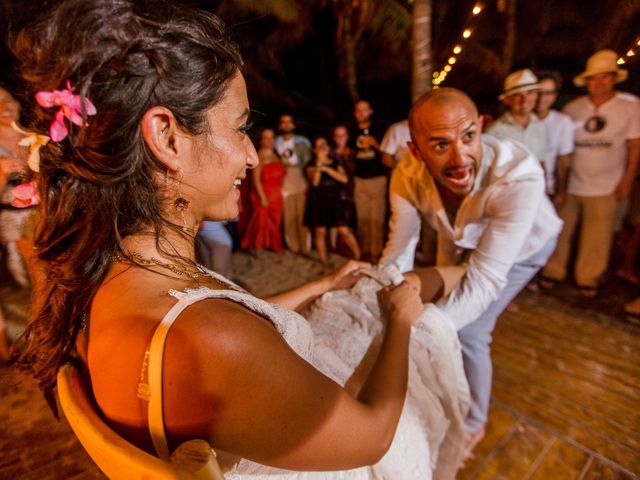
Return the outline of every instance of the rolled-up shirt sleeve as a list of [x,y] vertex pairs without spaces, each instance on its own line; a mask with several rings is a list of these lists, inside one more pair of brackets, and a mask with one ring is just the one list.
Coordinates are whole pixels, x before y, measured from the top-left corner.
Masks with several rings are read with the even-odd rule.
[[402,273],[413,270],[415,251],[420,236],[421,222],[420,215],[411,197],[406,180],[402,174],[394,172],[391,179],[390,190],[390,198],[391,214],[389,239],[385,247],[380,263],[384,265],[394,264]]
[[449,296],[437,303],[453,320],[458,330],[477,319],[501,294],[507,283],[507,276],[523,247],[531,230],[544,194],[544,181],[541,176],[513,181],[496,189],[495,194],[487,199],[486,210],[489,220],[476,248],[469,257],[467,271],[461,282],[456,286]]

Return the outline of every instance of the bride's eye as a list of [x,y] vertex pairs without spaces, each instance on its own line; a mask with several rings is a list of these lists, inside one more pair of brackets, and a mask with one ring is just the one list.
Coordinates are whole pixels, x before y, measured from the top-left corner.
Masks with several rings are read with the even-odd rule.
[[250,133],[253,126],[253,122],[247,122],[239,128],[240,132],[241,132],[245,135],[247,135]]

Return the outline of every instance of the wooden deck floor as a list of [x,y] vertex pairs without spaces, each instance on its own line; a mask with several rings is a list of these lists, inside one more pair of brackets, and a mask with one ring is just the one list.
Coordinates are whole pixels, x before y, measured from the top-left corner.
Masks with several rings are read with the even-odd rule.
[[[559,479],[638,479],[640,474],[640,326],[625,320],[619,309],[602,303],[583,306],[566,288],[552,294],[523,292],[517,300],[519,311],[506,312],[499,320],[493,342],[494,378],[493,397],[486,437],[479,445],[475,456],[459,474],[458,479],[552,480]],[[0,367],[0,479],[98,479],[104,477],[88,458],[64,421],[55,422],[33,382],[22,374],[5,366]],[[3,306],[9,298],[10,315],[19,315],[23,308],[19,303],[26,295],[0,286]],[[624,299],[635,293],[627,290],[621,294]]]

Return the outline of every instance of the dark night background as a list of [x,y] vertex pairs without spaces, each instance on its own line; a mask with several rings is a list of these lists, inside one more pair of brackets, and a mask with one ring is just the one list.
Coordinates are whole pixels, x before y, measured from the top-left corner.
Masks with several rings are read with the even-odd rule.
[[[265,115],[256,115],[257,126],[275,125],[279,112],[292,112],[298,120],[298,131],[311,136],[325,132],[331,125],[351,118],[351,99],[337,72],[339,63],[336,42],[338,19],[334,0],[209,1],[183,0],[183,3],[203,8],[217,14],[231,26],[247,61],[247,80],[252,107]],[[636,52],[623,67],[629,70],[629,78],[620,88],[637,94],[640,90],[640,46],[635,44],[640,38],[640,1],[636,0],[516,0],[516,21],[515,50],[511,70],[527,67],[559,69],[565,80],[559,102],[563,103],[581,92],[572,85],[572,78],[583,70],[587,58],[598,49],[610,48],[623,56],[633,46]],[[353,5],[366,6],[366,14],[359,18],[362,33],[356,46],[356,61],[358,84],[361,97],[371,101],[379,121],[385,124],[404,118],[410,105],[412,5],[407,0],[356,0]],[[466,25],[474,29],[472,37],[464,42],[464,50],[443,85],[458,87],[468,92],[477,102],[481,111],[498,115],[500,107],[496,97],[501,90],[503,75],[494,63],[504,43],[506,29],[504,15],[498,11],[499,0],[486,0],[481,14],[475,17],[469,14],[476,1],[458,0],[454,1],[433,1],[432,22],[432,52],[434,69],[442,68]],[[0,82],[20,96],[20,82],[15,63],[8,46],[8,36],[56,1],[0,0],[1,62]]]

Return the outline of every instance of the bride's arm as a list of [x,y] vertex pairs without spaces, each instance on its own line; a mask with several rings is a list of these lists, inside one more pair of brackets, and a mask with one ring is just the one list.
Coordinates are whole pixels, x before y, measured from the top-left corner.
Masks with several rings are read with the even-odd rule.
[[358,279],[358,271],[366,267],[370,266],[368,263],[355,261],[348,261],[336,271],[326,276],[291,290],[270,297],[265,300],[271,303],[275,303],[290,309],[295,310],[302,308],[310,301],[326,292],[331,290],[351,287]]

